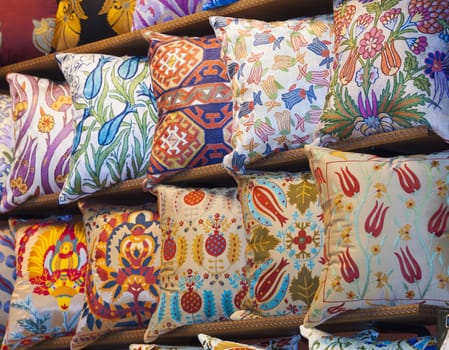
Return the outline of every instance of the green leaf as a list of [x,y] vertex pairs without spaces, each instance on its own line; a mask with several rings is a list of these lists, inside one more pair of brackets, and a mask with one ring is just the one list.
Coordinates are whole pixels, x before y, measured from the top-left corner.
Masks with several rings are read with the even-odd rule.
[[290,184],[287,191],[287,196],[290,204],[295,206],[302,215],[310,208],[310,204],[317,201],[318,194],[316,188],[315,184],[308,180],[312,180],[310,175],[298,184]]
[[319,276],[312,276],[312,271],[308,269],[305,265],[303,265],[295,278],[293,278],[289,287],[290,292],[294,301],[299,300],[303,301],[306,305],[310,306],[314,297],[314,296],[319,284]]
[[417,56],[413,55],[408,51],[406,51],[406,56],[404,60],[404,71],[411,75],[415,74],[419,69],[418,66]]
[[419,90],[425,91],[429,97],[431,93],[431,84],[429,80],[424,74],[421,74],[416,77],[415,76],[414,83],[413,81],[415,87]]
[[250,243],[249,247],[254,253],[254,261],[257,263],[263,262],[270,257],[270,250],[273,250],[281,242],[278,238],[271,234],[270,235],[271,231],[267,227],[261,226],[256,226],[252,231],[253,238],[251,243]]

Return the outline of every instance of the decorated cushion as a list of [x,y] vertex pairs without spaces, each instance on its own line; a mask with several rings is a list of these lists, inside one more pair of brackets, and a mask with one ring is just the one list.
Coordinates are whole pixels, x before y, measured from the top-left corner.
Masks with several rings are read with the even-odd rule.
[[132,30],[137,30],[145,28],[159,23],[166,22],[171,20],[198,12],[202,10],[204,0],[139,0],[141,1],[136,1],[135,10],[133,14]]
[[71,95],[68,84],[37,77],[15,73],[9,73],[7,77],[11,94],[14,125],[14,159],[8,180],[5,185],[0,205],[0,210],[4,212],[12,210],[34,196],[48,194],[58,193],[62,187],[69,168],[70,151],[73,139],[73,109]]
[[149,320],[156,307],[159,294],[158,279],[160,264],[159,248],[161,239],[160,235],[159,216],[157,212],[155,203],[129,206],[110,205],[82,200],[79,204],[83,219],[87,240],[87,247],[89,259],[86,280],[86,301],[83,307],[83,311],[77,327],[76,333],[71,342],[71,350],[82,349],[105,334],[119,329],[146,328]]
[[80,1],[66,0],[59,0],[56,13],[55,35],[53,39],[52,46],[55,51],[59,51],[107,38],[118,34],[122,34],[131,31],[133,14],[137,1],[133,0],[110,1],[106,0],[84,0]]
[[304,324],[308,327],[315,326],[345,311],[380,306],[415,304],[447,305],[449,298],[449,208],[446,202],[448,188],[445,184],[445,179],[449,172],[449,151],[427,155],[401,156],[387,158],[366,154],[343,152],[315,146],[306,146],[305,151],[317,184],[326,227],[325,241],[326,253],[322,259],[323,263],[319,286],[311,305],[305,317]]
[[0,94],[0,198],[4,188],[8,179],[9,174],[11,170],[11,166],[13,162],[14,153],[13,152],[14,143],[13,120],[11,97],[5,94]]
[[57,60],[66,79],[70,86],[75,109],[74,122],[74,137],[70,162],[70,172],[60,193],[59,200],[62,204],[69,203],[125,180],[144,177],[148,167],[157,113],[152,101],[152,90],[148,64],[145,57],[119,57],[97,54],[68,54],[57,54]]
[[74,333],[81,312],[84,299],[84,284],[87,267],[87,254],[86,239],[83,228],[81,216],[69,216],[30,220],[10,219],[10,226],[16,238],[15,254],[16,258],[17,278],[12,295],[7,329],[2,349],[26,348],[50,338],[70,335]]
[[224,157],[224,166],[232,172],[244,173],[247,165],[273,153],[301,147],[314,140],[314,134],[322,111],[330,80],[330,70],[333,59],[332,54],[332,15],[325,15],[312,18],[307,18],[277,22],[266,22],[255,20],[221,17],[211,17],[210,21],[215,30],[216,36],[222,41],[222,56],[227,65],[232,86],[234,110],[233,116],[234,122],[232,141],[233,151]]
[[243,220],[248,242],[247,257],[248,292],[242,304],[242,309],[249,309],[263,316],[274,316],[292,314],[304,314],[311,303],[317,288],[321,267],[319,260],[323,254],[324,226],[322,219],[322,212],[314,179],[309,172],[295,173],[280,172],[276,173],[259,173],[237,176],[242,206]]
[[146,344],[131,344],[130,343],[129,350],[200,350],[204,349],[202,347],[184,346],[174,346],[166,345]]
[[231,4],[238,1],[239,0],[204,0],[203,9],[204,10],[208,10],[224,6]]
[[50,52],[54,34],[55,24],[56,4],[55,0],[44,0],[40,1],[30,0],[19,1],[13,0],[2,0],[1,4],[0,19],[0,67],[20,61],[37,57]]
[[400,340],[376,340],[379,334],[376,330],[368,329],[360,332],[351,337],[339,336],[333,335],[315,328],[307,328],[302,325],[300,327],[301,335],[308,339],[309,349],[320,350],[345,347],[343,348],[372,350],[376,349],[389,350],[395,350],[399,349],[410,350],[436,350],[436,340],[434,336],[426,336]]
[[231,151],[230,139],[231,135],[232,108],[230,83],[226,71],[226,67],[220,57],[220,42],[214,37],[193,38],[170,36],[149,31],[145,31],[144,35],[149,42],[149,49],[148,53],[154,91],[158,107],[159,119],[156,129],[145,186],[147,190],[168,176],[185,169],[223,162],[223,157]]
[[239,287],[245,283],[244,271],[246,242],[242,222],[240,201],[238,201],[236,188],[182,188],[165,185],[160,185],[154,188],[158,196],[162,238],[161,245],[162,262],[160,276],[160,287],[161,291],[158,305],[155,313],[151,319],[144,338],[146,342],[153,342],[157,337],[181,326],[227,319],[238,307],[245,292]]
[[16,273],[15,244],[15,240],[13,232],[10,230],[8,221],[0,222],[0,344],[5,333],[10,307],[10,301],[13,290],[16,277]]
[[249,350],[262,350],[267,348],[248,345],[231,341],[222,340],[222,339],[199,333],[198,338],[204,350],[215,350],[228,349]]
[[447,54],[449,54],[449,41],[447,37],[449,14],[447,10],[448,1],[438,2],[407,0],[401,1],[386,1],[378,0],[370,1],[344,0],[335,2],[335,49],[336,65],[329,96],[322,118],[321,132],[325,135],[321,141],[326,142],[370,135],[420,125],[429,126],[449,143],[449,117],[447,111],[449,107]]

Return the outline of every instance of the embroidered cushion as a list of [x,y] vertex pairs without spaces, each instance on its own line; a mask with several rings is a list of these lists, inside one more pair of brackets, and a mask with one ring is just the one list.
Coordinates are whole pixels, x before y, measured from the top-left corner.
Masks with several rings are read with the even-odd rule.
[[11,99],[10,95],[0,94],[0,198],[9,176],[14,155],[13,149],[14,145],[13,120],[12,108]]
[[232,88],[234,110],[233,117],[234,123],[232,139],[233,151],[224,157],[224,166],[232,172],[244,173],[248,165],[273,153],[301,147],[305,144],[313,141],[318,121],[322,111],[329,84],[333,45],[332,27],[333,21],[331,14],[317,17],[274,22],[224,17],[211,17],[210,21],[217,37],[222,43],[222,56],[227,66]]
[[242,206],[243,219],[248,245],[246,256],[247,260],[248,292],[242,304],[242,309],[249,309],[263,316],[274,316],[292,314],[303,314],[311,303],[318,285],[321,266],[318,261],[323,254],[324,226],[322,219],[322,212],[314,179],[309,172],[291,173],[279,172],[277,173],[257,173],[237,176]]
[[148,64],[145,57],[119,57],[97,54],[61,54],[56,56],[61,69],[70,86],[75,109],[74,116],[74,135],[70,165],[70,171],[59,196],[60,203],[66,204],[126,180],[144,177],[148,166],[157,114],[156,108],[152,101],[152,90]]
[[315,146],[306,146],[305,151],[317,184],[326,227],[325,242],[326,252],[322,260],[323,264],[318,289],[304,320],[306,327],[316,326],[345,311],[380,306],[400,305],[421,303],[445,306],[449,297],[449,273],[447,269],[449,262],[449,208],[445,199],[449,190],[444,181],[449,171],[449,151],[423,155],[384,158],[368,154],[343,152]]
[[54,51],[60,51],[64,50],[110,37],[118,34],[122,34],[131,31],[133,15],[137,0],[108,1],[106,0],[84,0],[80,1],[62,0],[58,0],[58,4],[56,14],[55,32],[52,44]]
[[146,328],[149,320],[156,307],[159,294],[158,278],[160,267],[160,234],[159,217],[155,203],[148,203],[140,205],[108,205],[104,203],[81,200],[78,204],[82,214],[87,241],[87,247],[89,259],[86,286],[86,301],[83,307],[83,311],[77,327],[76,333],[71,342],[71,350],[82,349],[105,334],[119,329]]
[[377,340],[379,334],[376,330],[368,329],[360,332],[351,337],[339,336],[333,335],[318,329],[312,328],[307,328],[302,325],[300,327],[301,335],[308,339],[309,349],[322,350],[333,348],[341,348],[342,346],[345,348],[371,350],[377,349],[388,350],[406,349],[409,350],[436,350],[436,340],[434,336],[426,336],[400,340]]
[[448,85],[449,71],[447,64],[449,45],[447,38],[447,25],[449,18],[446,2],[417,1],[413,0],[386,2],[379,0],[370,1],[345,0],[334,1],[335,33],[335,52],[336,62],[329,97],[322,117],[321,132],[325,135],[320,142],[325,143],[330,141],[370,135],[420,125],[429,126],[444,139],[449,142],[449,118],[447,112],[449,105]]
[[50,52],[55,26],[56,2],[53,0],[44,0],[40,1],[30,0],[19,1],[13,0],[2,0],[2,9],[0,13],[0,67],[40,56]]
[[166,345],[146,344],[131,344],[130,343],[129,350],[200,350],[204,349],[202,347],[184,346],[174,346]]
[[223,157],[232,150],[230,145],[232,112],[231,89],[225,66],[220,57],[220,42],[214,37],[177,37],[147,31],[143,34],[149,42],[148,56],[159,116],[145,184],[145,188],[149,190],[156,184],[168,176],[185,169],[219,163],[223,162]]
[[181,17],[196,13],[202,10],[204,0],[141,0],[136,2],[135,9],[133,16],[132,30],[138,30],[160,23],[169,21]]
[[239,0],[204,0],[203,9],[204,10],[208,10],[224,6],[237,2]]
[[8,221],[0,222],[0,344],[5,333],[10,307],[10,300],[13,292],[16,275],[15,243],[15,239],[12,231],[10,230]]
[[86,240],[80,215],[29,220],[10,219],[9,224],[16,238],[16,245],[15,249],[17,276],[11,300],[7,329],[2,345],[4,349],[26,348],[48,339],[63,336],[72,335],[76,328],[84,300],[84,284],[87,267],[87,253]]
[[5,213],[19,206],[32,197],[40,195],[58,193],[62,187],[69,168],[70,151],[73,139],[73,109],[71,95],[68,84],[37,77],[16,73],[9,73],[7,77],[12,101],[14,136],[14,158],[8,180],[5,184],[4,190],[0,205],[0,210]]
[[162,237],[161,246],[162,262],[160,276],[160,297],[156,311],[151,319],[144,338],[144,342],[152,342],[159,336],[181,326],[227,319],[236,310],[244,292],[240,287],[244,282],[244,272],[246,242],[242,222],[240,201],[238,201],[236,188],[184,188],[165,185],[158,185],[155,189],[158,199]]
[[222,340],[222,339],[204,334],[198,334],[198,340],[200,341],[203,350],[211,350],[228,349],[251,350],[262,350],[267,348],[258,347],[235,342],[233,341]]

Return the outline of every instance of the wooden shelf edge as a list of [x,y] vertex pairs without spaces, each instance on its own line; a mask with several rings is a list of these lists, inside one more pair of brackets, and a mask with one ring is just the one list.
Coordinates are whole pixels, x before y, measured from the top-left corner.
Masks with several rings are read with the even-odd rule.
[[[255,338],[262,338],[274,334],[278,336],[288,336],[299,334],[299,326],[303,323],[304,315],[289,315],[285,316],[266,317],[236,321],[231,320],[190,325],[179,328],[159,337],[154,343],[170,345],[187,344],[194,344],[199,332],[224,339],[241,340]],[[348,311],[328,321],[324,326],[338,326],[343,325],[356,328],[368,320],[372,322],[384,322],[431,325],[436,323],[437,318],[440,307],[423,304],[379,307],[370,309]],[[85,349],[109,349],[113,346],[127,346],[132,343],[143,344],[145,329],[138,330],[125,330],[108,333]],[[70,343],[70,337],[63,337],[49,340],[37,345],[34,349],[42,349],[51,350],[68,348]]]

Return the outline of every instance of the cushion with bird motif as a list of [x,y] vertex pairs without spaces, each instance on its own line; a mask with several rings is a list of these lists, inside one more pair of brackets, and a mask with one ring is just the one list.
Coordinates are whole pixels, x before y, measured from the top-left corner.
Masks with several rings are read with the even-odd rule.
[[237,196],[237,188],[202,188],[178,187],[166,185],[157,185],[154,190],[158,197],[158,202],[162,238],[161,245],[160,296],[157,308],[151,319],[145,334],[144,341],[148,343],[156,341],[157,337],[181,326],[228,319],[238,308],[245,293],[245,272],[244,274],[246,242],[241,213],[241,206]]
[[445,307],[449,298],[449,208],[445,198],[449,190],[445,180],[449,172],[449,151],[434,153],[426,155],[400,156],[389,158],[353,152],[344,152],[316,146],[306,145],[305,150],[316,184],[323,211],[326,230],[320,282],[314,298],[303,321],[306,327],[314,327],[348,310],[387,306],[415,304],[425,304]]
[[314,141],[314,135],[324,104],[330,81],[333,41],[332,29],[333,19],[330,14],[314,17],[275,22],[214,16],[209,19],[217,37],[221,42],[221,55],[228,68],[227,71],[231,81],[234,105],[232,143],[233,151],[224,157],[224,166],[233,173],[244,173],[248,165],[271,154],[303,146]]
[[16,275],[15,241],[14,235],[10,228],[7,220],[5,220],[0,222],[0,344],[5,333],[10,307],[11,296],[13,292]]
[[41,219],[21,219],[13,218],[9,219],[9,225],[16,238],[15,252],[17,276],[14,286],[14,290],[11,298],[7,329],[1,349],[24,349],[51,338],[73,335],[79,319],[84,301],[85,283],[88,259],[85,233],[80,215],[66,215],[58,217],[52,217]]
[[146,28],[156,24],[169,21],[199,12],[203,9],[203,4],[204,0],[140,0],[136,2],[135,9],[133,16],[132,30],[138,30]]
[[39,1],[31,0],[18,1],[14,0],[2,0],[1,4],[0,19],[0,67],[21,61],[42,56],[50,52],[55,28],[55,16],[57,9],[57,5],[55,0],[43,0]]
[[93,42],[119,34],[130,32],[132,28],[132,20],[137,1],[133,0],[111,1],[113,0],[58,0],[57,11],[55,11],[55,29],[52,46],[53,51],[60,51],[72,48],[81,45]]
[[154,94],[158,108],[159,118],[156,128],[149,166],[144,186],[147,191],[168,177],[185,169],[222,163],[223,157],[231,151],[232,114],[231,89],[224,62],[220,59],[220,42],[214,36],[194,37],[172,36],[144,30],[143,34],[149,43],[148,57],[154,90]]
[[319,127],[321,138],[320,145],[325,146],[331,142],[357,137],[361,137],[420,125],[429,127],[449,143],[449,116],[447,112],[449,105],[449,13],[447,0],[434,2],[429,0],[382,1],[334,0],[335,42],[335,57],[334,76]]
[[250,310],[259,315],[268,316],[290,315],[294,314],[303,315],[311,303],[317,287],[321,268],[320,260],[323,254],[324,226],[322,219],[322,212],[314,179],[310,172],[255,172],[242,175],[237,175],[237,179],[248,246],[246,255],[247,261],[248,291],[242,303],[241,309]]
[[10,171],[7,180],[4,185],[0,206],[0,212],[7,212],[16,208],[31,198],[41,195],[58,193],[61,189],[69,169],[70,152],[73,138],[73,108],[71,94],[67,83],[16,73],[8,73],[7,78],[11,97],[13,130],[13,145],[14,155]]
[[59,196],[60,203],[66,204],[126,180],[144,177],[148,166],[152,146],[154,130],[157,119],[157,112],[154,102],[149,66],[146,57],[134,56],[119,57],[99,54],[82,54],[60,53],[56,55],[60,67],[70,87],[75,108],[73,121],[74,135],[68,175]]
[[9,175],[13,161],[14,154],[13,150],[14,146],[14,137],[13,128],[14,124],[13,120],[12,103],[11,96],[6,94],[0,94],[0,199],[1,197]]
[[145,329],[156,308],[159,295],[160,250],[161,240],[158,211],[155,202],[148,202],[132,205],[117,205],[91,200],[79,200],[78,205],[82,215],[87,242],[87,249],[89,257],[88,270],[86,280],[86,298],[81,316],[77,326],[76,333],[71,341],[71,349],[75,350],[84,348],[106,334],[122,329]]

